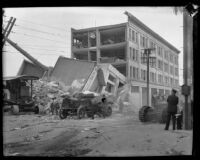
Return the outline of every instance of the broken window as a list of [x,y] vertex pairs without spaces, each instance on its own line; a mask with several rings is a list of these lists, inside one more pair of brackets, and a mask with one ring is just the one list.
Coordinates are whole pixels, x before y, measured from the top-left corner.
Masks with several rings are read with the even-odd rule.
[[88,53],[86,52],[82,52],[84,53],[74,53],[74,58],[81,60],[88,60]]
[[97,61],[97,55],[96,51],[89,51],[90,60],[93,61]]
[[74,33],[73,36],[73,47],[78,48],[88,48],[88,32],[84,32],[86,33]]
[[118,28],[106,29],[100,31],[101,43],[101,45],[113,44],[118,43],[125,42],[125,27],[120,27],[122,28]]
[[96,45],[96,32],[95,31],[93,32],[89,32],[89,47],[95,47]]
[[124,62],[126,60],[125,53],[125,47],[120,47],[122,48],[113,48],[109,49],[101,50],[101,62],[104,63],[109,63],[120,62]]

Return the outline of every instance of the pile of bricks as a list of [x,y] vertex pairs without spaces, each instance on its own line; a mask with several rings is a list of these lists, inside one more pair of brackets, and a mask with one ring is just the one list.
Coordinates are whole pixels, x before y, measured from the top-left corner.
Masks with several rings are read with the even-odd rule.
[[48,107],[48,105],[51,101],[52,103],[52,98],[55,98],[55,101],[61,101],[61,95],[64,94],[63,88],[58,84],[60,83],[54,82],[48,82],[40,80],[38,80],[33,82],[33,96],[37,103],[44,107],[44,108]]

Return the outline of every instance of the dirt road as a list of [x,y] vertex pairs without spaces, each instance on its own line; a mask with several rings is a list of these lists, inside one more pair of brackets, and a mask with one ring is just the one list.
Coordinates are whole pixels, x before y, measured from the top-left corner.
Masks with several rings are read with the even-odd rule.
[[169,155],[190,155],[192,148],[192,131],[174,131],[170,130],[165,132],[163,124],[141,123],[138,119],[137,115],[130,114],[128,115],[124,115],[117,113],[106,119],[97,118],[93,120],[89,119],[77,120],[79,119],[67,119],[61,120],[55,116],[45,115],[45,116],[30,114],[25,114],[15,116],[13,115],[5,115],[3,121],[3,133],[4,155],[7,156],[71,156],[146,156]]

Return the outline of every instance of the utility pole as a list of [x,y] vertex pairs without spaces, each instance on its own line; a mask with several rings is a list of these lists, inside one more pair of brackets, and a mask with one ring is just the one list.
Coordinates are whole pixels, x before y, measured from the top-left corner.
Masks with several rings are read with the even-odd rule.
[[10,19],[11,20],[9,20],[7,25],[3,32],[4,37],[8,29],[13,18],[12,16]]
[[16,19],[15,17],[11,23],[11,25],[7,32],[8,33],[4,36],[8,37],[15,23]]
[[193,84],[191,82],[191,75],[194,73],[191,73],[190,69],[192,68],[192,64],[191,64],[193,60],[192,61],[191,57],[193,53],[193,18],[190,16],[189,15],[185,9],[183,11],[183,36],[184,40],[183,44],[184,48],[183,53],[184,62],[183,66],[184,70],[184,84],[182,89],[182,93],[185,97],[185,105],[183,109],[183,126],[185,130],[191,129],[191,102],[191,93],[190,88]]
[[48,67],[44,65],[31,56],[29,53],[24,50],[11,40],[9,38],[5,37],[4,37],[7,42],[17,50],[30,60],[36,65],[37,65],[43,69],[43,70],[47,71],[48,69]]
[[[9,20],[7,25],[5,29],[3,29],[3,39],[2,43],[3,45],[1,46],[4,46],[5,42],[5,38],[4,37],[8,37],[9,33],[10,34],[12,27],[14,24],[12,26],[13,21],[12,23],[13,17],[11,17],[10,20]],[[11,24],[11,28],[10,26]],[[14,21],[15,23],[15,20]],[[10,28],[9,29],[9,27],[10,27]]]
[[151,50],[147,49],[146,51],[147,57],[147,106],[149,106],[149,54],[151,54]]
[[155,57],[150,57],[151,51],[156,49],[154,48],[146,48],[148,49],[144,49],[144,53],[146,56],[147,57],[142,57],[146,59],[147,65],[147,106],[149,106],[149,67],[150,59],[152,59],[152,63],[153,63],[153,59],[155,59]]

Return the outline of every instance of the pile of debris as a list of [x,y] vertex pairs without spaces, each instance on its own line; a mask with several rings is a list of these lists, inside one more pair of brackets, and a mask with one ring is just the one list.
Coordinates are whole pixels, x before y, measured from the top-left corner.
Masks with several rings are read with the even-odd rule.
[[43,107],[44,111],[45,110],[49,107],[50,103],[54,101],[55,102],[60,102],[62,101],[62,97],[61,96],[67,92],[70,94],[73,94],[74,90],[69,86],[64,86],[63,84],[59,84],[61,83],[55,81],[49,82],[41,80],[38,80],[33,82],[33,97],[37,104],[38,104]]

